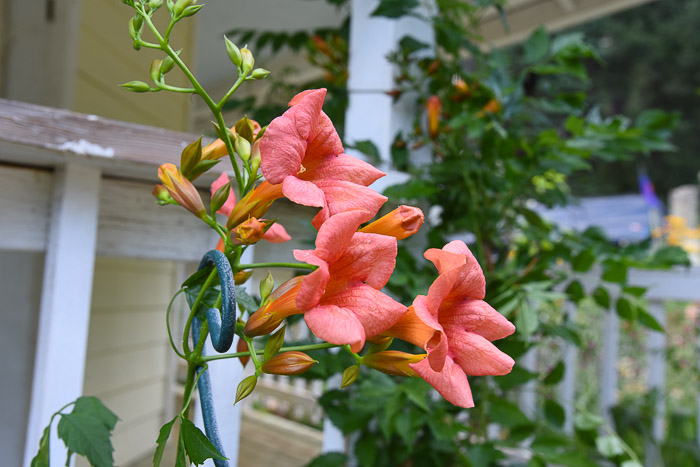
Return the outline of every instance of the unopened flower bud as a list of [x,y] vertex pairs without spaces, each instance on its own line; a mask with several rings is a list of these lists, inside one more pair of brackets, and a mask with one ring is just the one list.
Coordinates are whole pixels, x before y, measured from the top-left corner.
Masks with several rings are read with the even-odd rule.
[[228,56],[233,64],[237,67],[241,67],[242,59],[240,49],[231,41],[224,35],[225,44]]
[[264,79],[268,77],[270,73],[271,72],[267,70],[262,68],[257,68],[251,73],[251,77],[254,79],[258,80],[260,79]]
[[427,354],[420,354],[416,355],[394,350],[388,350],[366,355],[362,360],[363,364],[369,367],[390,375],[415,377],[418,374],[408,365],[417,363],[425,358]]
[[182,172],[185,176],[189,177],[193,170],[201,160],[202,156],[202,147],[201,142],[202,138],[201,137],[184,148],[181,154],[180,166]]
[[249,141],[237,134],[234,140],[234,147],[236,152],[243,161],[246,162],[250,159],[251,153],[251,145]]
[[254,217],[252,217],[241,223],[232,231],[234,243],[247,245],[254,244],[263,239],[265,228],[265,224]]
[[235,400],[234,405],[251,394],[254,390],[257,383],[257,375],[252,375],[247,377],[240,382],[237,388]]
[[183,11],[182,16],[183,18],[192,16],[198,12],[204,5],[191,5],[193,6],[189,6]]
[[217,189],[212,196],[210,204],[210,211],[212,214],[218,212],[221,207],[225,204],[229,197],[231,193],[231,180],[225,184]]
[[148,3],[149,9],[152,11],[154,11],[161,7],[163,3],[163,0],[149,0]]
[[259,140],[257,140],[254,144],[252,149],[251,162],[250,161],[251,167],[251,173],[256,174],[261,164],[261,156]]
[[176,200],[174,200],[165,186],[160,184],[156,184],[152,192],[153,196],[158,199],[158,203],[162,205],[169,204],[174,204]]
[[[175,64],[174,60],[170,56],[166,56],[163,60],[160,70],[160,73],[164,75],[166,74],[173,69]],[[176,52],[177,56],[181,52],[182,48]]]
[[428,99],[426,104],[428,116],[428,130],[430,137],[434,139],[438,136],[439,130],[439,119],[442,107],[441,99],[436,95],[431,95]]
[[500,111],[502,107],[498,100],[494,99],[491,99],[486,103],[482,109],[481,114],[482,115],[487,114],[491,114],[496,113]]
[[157,85],[160,83],[161,79],[160,75],[163,62],[163,60],[157,59],[152,61],[150,68],[150,72],[149,73],[152,81]]
[[271,293],[274,288],[275,283],[273,275],[268,271],[267,275],[262,279],[259,285],[260,296],[263,303],[269,297]]
[[263,359],[266,361],[271,359],[278,353],[282,346],[284,342],[286,327],[286,325],[270,336],[265,346]]
[[120,86],[125,88],[130,91],[142,93],[143,92],[149,92],[151,89],[150,85],[142,81],[131,81],[126,83],[120,84]]
[[240,49],[241,57],[241,70],[243,75],[247,75],[254,67],[254,58],[252,52],[246,47],[242,48],[244,49]]
[[302,313],[296,306],[296,296],[301,286],[301,281],[304,276],[297,276],[280,285],[270,296],[267,304],[263,306],[250,316],[245,325],[244,332],[246,336],[253,337],[268,334],[276,329],[285,318],[293,314]]
[[201,219],[206,215],[206,211],[199,193],[192,183],[184,177],[174,164],[167,163],[161,165],[158,170],[158,177],[174,199],[181,205]]
[[365,233],[374,233],[394,237],[398,240],[404,239],[417,233],[424,221],[424,216],[421,210],[416,207],[403,205],[388,214],[362,228],[358,231]]
[[235,285],[241,285],[245,283],[251,277],[253,272],[252,270],[247,270],[249,271],[239,271],[234,274],[234,281]]
[[186,8],[193,4],[197,0],[177,0],[174,5],[173,8],[173,15],[177,17],[182,15],[182,14]]
[[[249,348],[245,340],[241,338],[239,338],[236,349],[236,352],[248,352]],[[245,367],[249,361],[251,356],[247,355],[249,356],[243,356],[239,357],[239,361],[240,361],[243,367]]]
[[359,365],[354,365],[347,368],[343,371],[341,383],[340,387],[341,389],[349,386],[355,382],[359,374]]
[[366,340],[371,344],[368,350],[368,353],[373,353],[380,352],[386,350],[390,346],[393,341],[393,336],[388,336],[379,335]]
[[319,363],[303,352],[294,351],[290,351],[279,354],[264,362],[261,367],[262,371],[269,374],[286,375],[299,375],[309,370],[314,365],[312,364]]

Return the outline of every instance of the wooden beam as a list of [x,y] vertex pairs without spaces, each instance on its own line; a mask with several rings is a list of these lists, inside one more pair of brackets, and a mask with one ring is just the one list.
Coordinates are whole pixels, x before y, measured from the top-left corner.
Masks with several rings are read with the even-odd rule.
[[[28,466],[36,453],[40,438],[53,413],[82,394],[91,298],[97,228],[97,215],[101,174],[97,169],[73,164],[69,164],[58,170],[54,182],[54,201],[49,230],[49,239],[45,260],[31,398],[23,465]],[[51,440],[51,462],[57,464],[64,463],[66,454],[63,443],[54,435]]]

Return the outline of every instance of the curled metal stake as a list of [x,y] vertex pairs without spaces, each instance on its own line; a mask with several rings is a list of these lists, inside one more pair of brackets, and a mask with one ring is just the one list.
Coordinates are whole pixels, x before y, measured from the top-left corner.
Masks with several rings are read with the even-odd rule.
[[[200,263],[198,271],[213,264],[217,271],[221,288],[222,299],[221,310],[210,308],[205,312],[213,347],[217,352],[222,353],[229,350],[233,341],[236,317],[236,301],[233,274],[229,261],[224,254],[217,250],[211,250],[205,254]],[[216,419],[209,375],[205,371],[199,378],[198,384],[203,420],[207,437],[222,455],[226,456],[220,441]],[[192,322],[192,335],[195,343],[199,341],[202,323],[200,319],[195,317]],[[215,467],[230,467],[229,461],[214,459]],[[196,371],[200,373],[204,370],[200,366]]]

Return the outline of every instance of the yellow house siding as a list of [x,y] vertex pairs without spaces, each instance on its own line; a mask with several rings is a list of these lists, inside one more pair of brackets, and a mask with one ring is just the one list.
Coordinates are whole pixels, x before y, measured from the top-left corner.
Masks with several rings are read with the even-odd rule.
[[[84,386],[84,394],[97,396],[120,418],[113,436],[113,445],[115,449],[115,464],[124,466],[153,453],[158,430],[165,418],[170,374],[170,356],[165,325],[165,310],[174,290],[177,271],[173,262],[107,258],[97,258],[95,271]],[[78,466],[87,465],[79,461]]]
[[[91,0],[82,2],[80,31],[73,110],[121,120],[183,131],[188,130],[191,96],[161,91],[156,93],[135,94],[117,86],[122,83],[134,80],[140,80],[150,83],[149,68],[153,59],[163,59],[163,53],[149,49],[133,50],[127,24],[132,10],[120,2],[112,0]],[[194,37],[193,30],[195,18],[190,18],[180,22],[175,28],[173,48],[183,48],[182,57],[187,64],[190,60]],[[175,69],[167,75],[166,82],[173,85],[186,86],[186,79],[179,70]],[[155,14],[156,23],[163,31],[167,25],[164,20],[169,19],[166,11],[160,11]],[[151,35],[144,32],[144,39],[153,41]]]

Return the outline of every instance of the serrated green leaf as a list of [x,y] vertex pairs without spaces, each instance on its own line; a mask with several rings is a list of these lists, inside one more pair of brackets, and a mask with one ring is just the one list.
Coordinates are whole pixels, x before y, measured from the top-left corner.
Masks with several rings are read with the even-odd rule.
[[110,431],[101,420],[86,413],[71,413],[67,414],[61,414],[61,418],[58,424],[58,435],[65,443],[68,449],[86,457],[93,466],[97,467],[110,467],[114,464],[113,457],[113,449],[110,438]]
[[49,456],[50,434],[50,424],[44,430],[41,438],[39,444],[39,449],[37,453],[31,462],[31,467],[49,467]]
[[182,433],[182,438],[187,455],[190,461],[196,465],[202,465],[206,459],[213,458],[211,459],[227,460],[216,448],[201,430],[197,427],[190,420],[183,418],[180,425],[180,429]]
[[74,453],[70,450],[68,450],[67,453],[67,457],[65,465],[65,467],[70,467],[72,457]]
[[153,467],[159,467],[165,450],[166,445],[171,433],[172,428],[178,417],[165,424],[160,428],[159,433],[157,440],[157,447],[153,459]]
[[89,396],[83,396],[76,400],[72,413],[75,414],[81,413],[96,418],[110,431],[114,430],[114,428],[119,418],[100,401],[97,397]]

